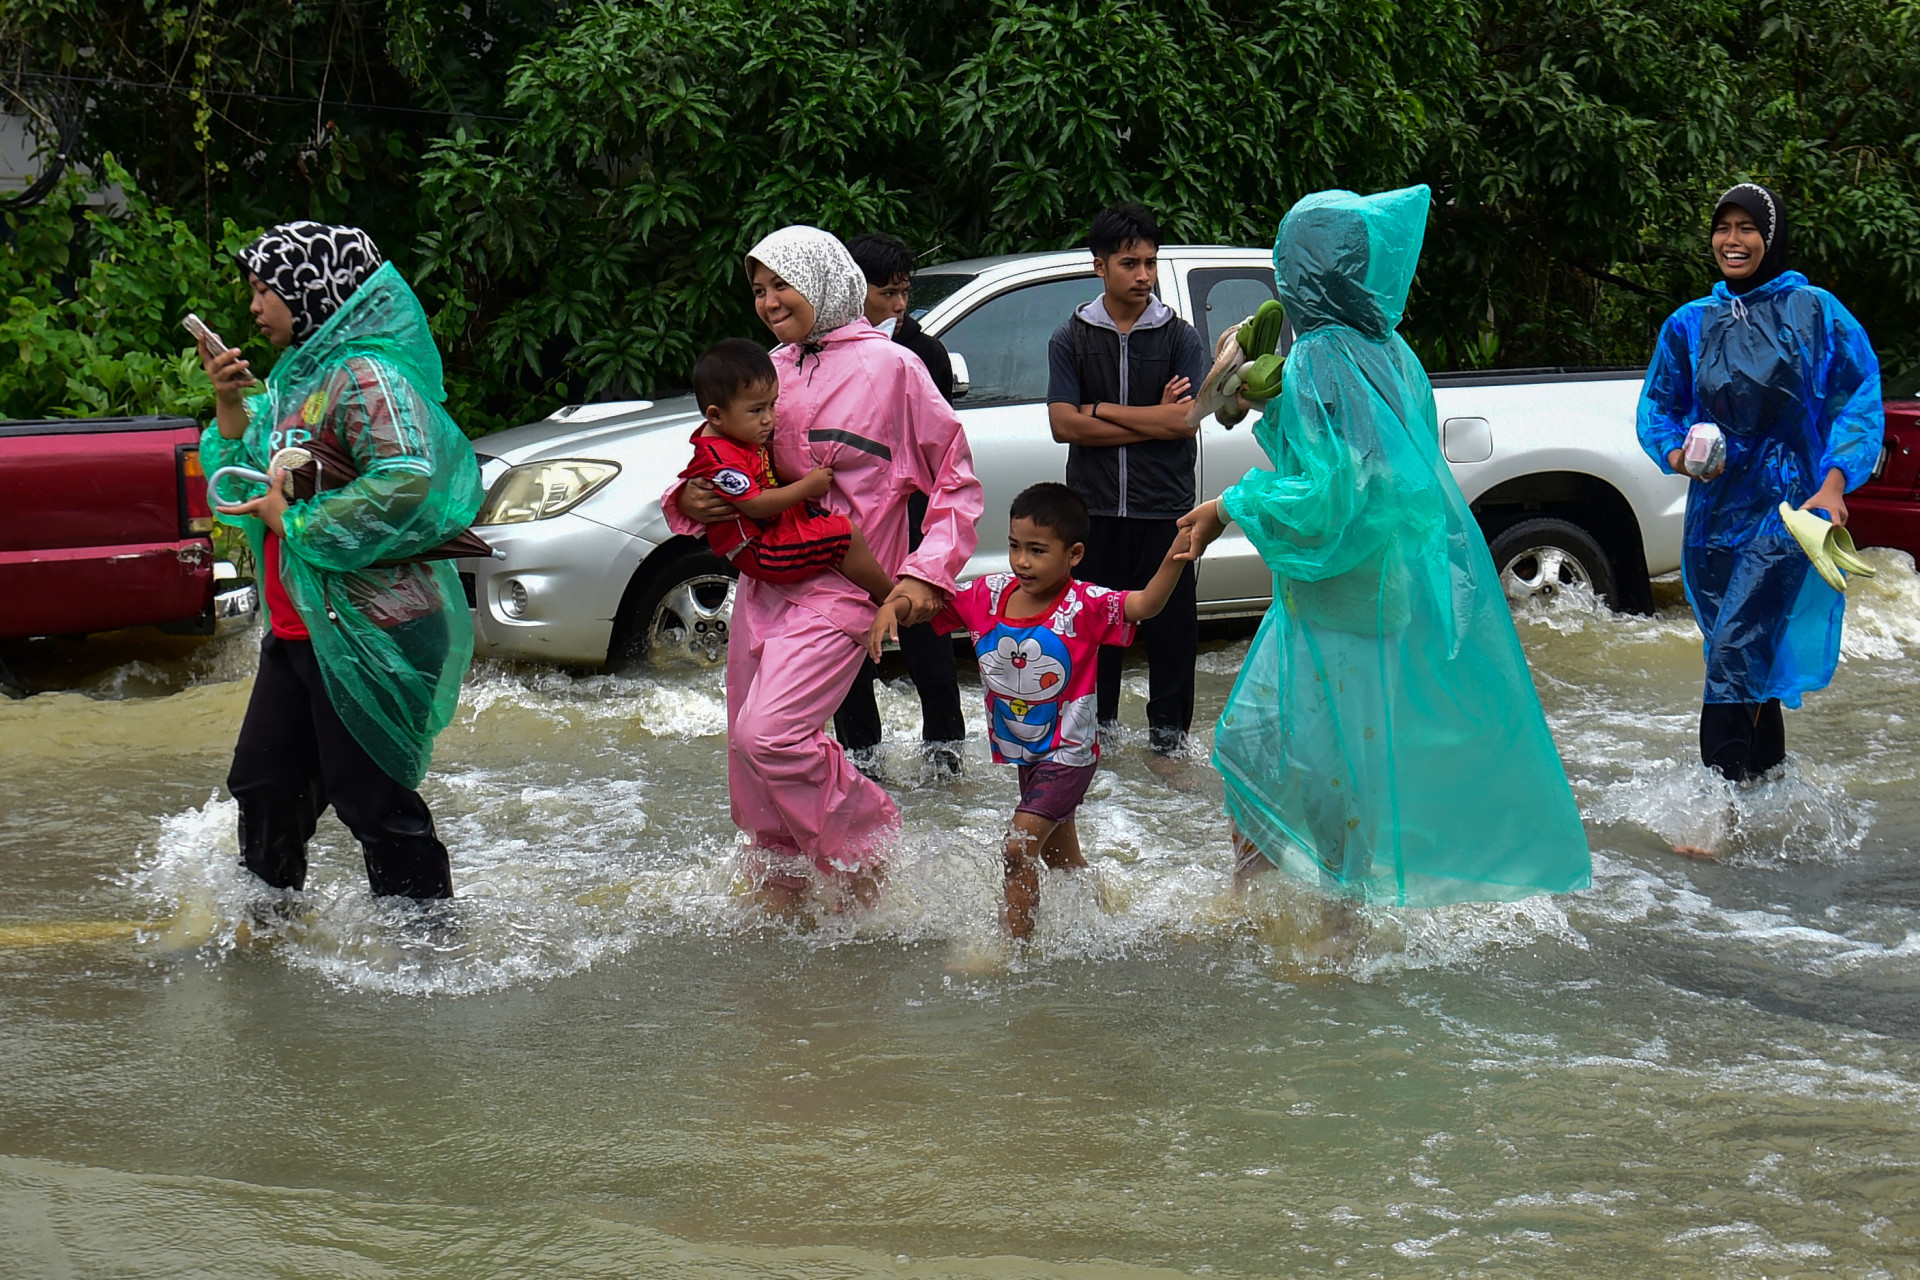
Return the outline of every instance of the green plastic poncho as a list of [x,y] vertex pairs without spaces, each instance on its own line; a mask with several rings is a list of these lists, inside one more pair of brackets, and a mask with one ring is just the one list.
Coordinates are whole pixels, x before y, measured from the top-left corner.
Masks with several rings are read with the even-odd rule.
[[[456,571],[449,561],[390,563],[436,547],[469,527],[485,495],[471,446],[443,408],[442,364],[420,303],[390,262],[379,267],[316,332],[281,356],[252,402],[245,437],[229,441],[212,425],[202,434],[201,457],[206,472],[234,464],[265,471],[275,451],[328,434],[355,460],[360,476],[288,508],[280,547],[280,578],[308,630],[332,703],[357,741],[391,777],[413,789],[426,774],[434,738],[451,720],[472,654],[472,633]],[[264,525],[254,517],[221,517],[247,533],[258,563],[264,563]],[[257,497],[265,488],[255,483],[249,492],[230,478],[221,486],[226,499]]]
[[1279,294],[1300,337],[1288,356],[1283,387],[1254,429],[1275,470],[1254,470],[1223,495],[1225,507],[1275,573],[1274,598],[1216,728],[1214,761],[1224,781],[1226,810],[1242,836],[1276,866],[1327,891],[1385,905],[1424,906],[1576,890],[1590,883],[1591,863],[1583,828],[1483,537],[1441,455],[1432,387],[1418,359],[1397,332],[1423,239],[1430,194],[1425,185],[1368,197],[1341,191],[1317,193],[1296,204],[1281,224],[1275,254]]

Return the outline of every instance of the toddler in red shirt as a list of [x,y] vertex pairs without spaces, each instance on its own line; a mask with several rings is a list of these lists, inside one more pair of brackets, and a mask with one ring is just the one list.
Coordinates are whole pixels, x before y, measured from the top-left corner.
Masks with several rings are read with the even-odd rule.
[[693,434],[694,458],[680,478],[706,480],[715,492],[735,505],[737,517],[705,526],[710,548],[748,576],[772,583],[794,583],[835,568],[878,602],[892,592],[894,580],[877,561],[861,532],[845,517],[812,505],[826,494],[834,476],[831,467],[817,467],[799,480],[783,485],[774,471],[767,445],[773,434],[778,386],[776,371],[766,351],[747,339],[726,339],[705,351],[693,372],[694,393],[706,420]]

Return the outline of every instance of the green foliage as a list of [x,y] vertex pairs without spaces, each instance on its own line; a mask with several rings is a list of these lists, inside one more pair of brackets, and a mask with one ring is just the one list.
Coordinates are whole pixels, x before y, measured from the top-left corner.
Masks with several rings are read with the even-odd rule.
[[758,235],[801,217],[842,229],[907,222],[901,189],[887,174],[930,122],[934,96],[909,78],[915,66],[897,40],[849,38],[841,3],[598,6],[523,58],[510,79],[506,105],[524,118],[498,137],[463,129],[428,150],[422,182],[423,204],[433,211],[420,241],[419,286],[434,308],[439,333],[497,371],[515,373],[552,395],[638,392],[683,379],[696,354],[717,333],[748,330],[741,254]]
[[[108,138],[143,188],[180,210],[167,236],[198,222],[201,261],[221,228],[308,216],[365,225],[421,291],[447,354],[451,411],[470,432],[529,419],[564,401],[682,385],[695,352],[724,333],[755,334],[740,259],[757,235],[791,221],[847,233],[886,228],[940,258],[1080,244],[1091,212],[1118,198],[1145,200],[1177,241],[1266,244],[1290,203],[1313,189],[1431,183],[1437,199],[1405,332],[1433,367],[1640,362],[1667,311],[1710,285],[1705,222],[1714,195],[1744,177],[1779,187],[1793,205],[1797,263],[1859,313],[1889,367],[1920,358],[1920,7],[1911,0],[882,0],[382,0],[235,0],[214,8],[175,0],[15,0],[0,10],[0,65],[172,85],[165,93],[93,83],[82,158],[96,167]],[[30,287],[40,370],[11,375],[33,402],[72,412],[182,384],[171,375],[122,349],[82,322],[62,323]],[[48,237],[83,257],[112,250],[103,232],[24,229],[16,256],[49,262]],[[89,397],[60,391],[72,370]]]
[[[171,210],[148,201],[110,155],[104,158],[106,176],[126,189],[124,211],[76,210],[86,184],[70,179],[47,201],[5,219],[12,243],[0,243],[0,289],[10,298],[0,321],[0,351],[17,351],[17,360],[0,364],[0,417],[95,416],[160,413],[204,416],[212,412],[212,391],[179,320],[193,310],[229,342],[240,342],[256,332],[239,291],[232,252],[252,236],[227,221],[213,250]],[[258,371],[271,366],[271,350],[258,341],[247,347]]]

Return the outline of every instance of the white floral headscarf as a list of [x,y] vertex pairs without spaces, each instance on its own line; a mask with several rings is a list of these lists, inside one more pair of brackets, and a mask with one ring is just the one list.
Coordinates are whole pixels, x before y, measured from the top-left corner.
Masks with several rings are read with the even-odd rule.
[[815,309],[814,325],[803,340],[803,345],[815,344],[823,336],[863,315],[867,289],[866,278],[843,243],[831,233],[812,226],[792,225],[764,237],[747,252],[748,267],[757,260],[794,287]]

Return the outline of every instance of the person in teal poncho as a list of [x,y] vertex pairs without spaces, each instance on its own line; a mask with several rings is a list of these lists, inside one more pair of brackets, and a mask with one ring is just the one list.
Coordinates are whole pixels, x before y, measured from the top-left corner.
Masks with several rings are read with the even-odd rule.
[[329,802],[362,846],[373,893],[439,899],[452,896],[450,860],[417,787],[425,775],[434,737],[450,721],[472,652],[471,627],[456,573],[447,560],[413,561],[469,527],[484,496],[472,448],[444,410],[441,362],[417,298],[362,230],[298,221],[274,227],[240,253],[257,326],[283,352],[258,394],[239,350],[200,350],[216,392],[216,422],[202,435],[201,460],[208,474],[235,464],[264,473],[280,449],[304,444],[352,459],[354,479],[290,502],[276,470],[271,485],[222,485],[221,519],[246,531],[253,548],[268,620],[259,669],[227,781],[239,810],[243,865],[273,887],[304,887],[308,841]]
[[1835,296],[1788,267],[1789,219],[1780,195],[1755,183],[1739,183],[1719,198],[1711,222],[1711,249],[1723,278],[1707,296],[1681,306],[1664,323],[1646,374],[1638,415],[1638,436],[1648,456],[1666,472],[1682,471],[1682,446],[1695,423],[1716,424],[1726,440],[1724,464],[1689,485],[1684,533],[1683,583],[1702,633],[1707,672],[1699,728],[1701,761],[1733,782],[1757,778],[1781,763],[1787,754],[1782,706],[1798,708],[1803,693],[1826,687],[1837,668],[1845,597],[1822,580],[1782,521],[1780,506],[1827,512],[1837,527],[1848,523],[1844,494],[1866,482],[1883,448],[1884,421],[1878,360],[1862,326]]
[[1214,753],[1244,875],[1271,864],[1338,896],[1379,904],[1420,907],[1578,890],[1590,882],[1591,862],[1581,820],[1549,731],[1486,544],[1440,453],[1432,388],[1418,359],[1396,331],[1415,271],[1431,199],[1427,186],[1367,196],[1324,191],[1297,202],[1281,224],[1274,254],[1279,295],[1299,336],[1288,356],[1283,385],[1254,428],[1274,470],[1257,470],[1183,519],[1198,553],[1234,521],[1274,571],[1274,598],[1216,727]]

